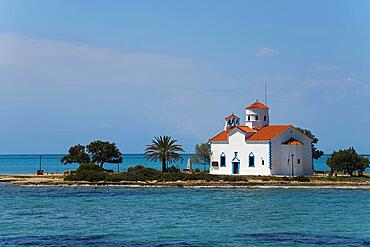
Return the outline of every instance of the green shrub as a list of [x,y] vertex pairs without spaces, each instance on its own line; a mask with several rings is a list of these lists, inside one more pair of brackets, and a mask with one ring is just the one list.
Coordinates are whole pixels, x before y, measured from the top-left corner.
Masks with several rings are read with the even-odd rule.
[[218,176],[213,175],[204,173],[193,173],[191,174],[185,174],[184,180],[201,180],[212,181],[219,180]]
[[104,169],[97,165],[93,163],[84,163],[86,164],[81,164],[76,171],[76,173],[78,173],[86,170],[103,171],[104,171]]
[[279,177],[275,178],[279,181],[279,180],[282,181],[291,181],[306,182],[310,182],[310,178],[305,176],[298,176],[296,177]]
[[133,179],[137,179],[132,176],[129,176],[127,172],[122,172],[120,173],[113,173],[106,176],[106,181],[112,182],[129,181],[138,181]]
[[86,163],[88,164],[81,164],[77,170],[75,172],[64,177],[64,180],[69,181],[86,181],[93,182],[104,181],[106,178],[106,172],[104,172],[104,169],[95,164],[91,163]]
[[228,175],[224,175],[226,176],[222,176],[222,180],[225,181],[231,182],[244,181],[248,181],[248,180],[246,176],[242,176],[236,175],[238,176]]
[[104,181],[106,178],[106,174],[104,171],[90,170],[85,170],[81,172],[76,172],[75,177],[76,180],[83,181],[96,182],[100,181]]
[[184,180],[185,176],[185,174],[181,173],[163,173],[161,177],[160,176],[159,181],[173,181]]
[[130,167],[126,170],[129,172],[132,172],[145,169],[146,168],[142,165],[136,165],[138,166]]
[[117,173],[113,173],[106,177],[107,181],[111,181],[115,182],[122,181],[148,181],[157,180],[161,177],[162,173],[159,171],[155,169],[151,168],[146,168],[142,165],[138,165],[138,166],[128,168],[128,172]]
[[74,181],[74,174],[70,173],[70,174],[64,176],[64,180],[67,181]]
[[292,178],[290,177],[285,177],[287,176],[283,177],[278,177],[278,180],[282,179],[280,180],[284,181],[292,181]]
[[305,176],[299,176],[294,178],[295,181],[304,182],[310,182],[310,178]]
[[194,171],[194,173],[200,173],[202,171],[198,168],[197,167]]
[[172,166],[165,171],[168,173],[180,173],[181,172],[180,169],[172,165]]

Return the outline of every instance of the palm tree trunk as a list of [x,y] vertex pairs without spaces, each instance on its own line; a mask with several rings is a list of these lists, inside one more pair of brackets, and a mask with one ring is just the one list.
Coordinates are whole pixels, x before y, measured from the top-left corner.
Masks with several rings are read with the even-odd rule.
[[162,172],[165,172],[167,170],[166,163],[166,159],[163,158],[162,161]]

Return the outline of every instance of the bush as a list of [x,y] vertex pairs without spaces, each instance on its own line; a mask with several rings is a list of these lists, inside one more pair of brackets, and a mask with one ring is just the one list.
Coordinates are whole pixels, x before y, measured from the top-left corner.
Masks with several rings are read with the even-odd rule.
[[299,176],[294,178],[295,181],[304,182],[310,182],[310,178],[305,176]]
[[163,173],[161,177],[160,176],[159,181],[173,181],[184,180],[185,176],[185,174],[181,173]]
[[69,174],[64,176],[64,181],[74,181],[75,179],[74,178],[74,174],[70,173]]
[[104,181],[106,178],[106,174],[104,171],[88,170],[84,170],[84,171],[77,173],[77,171],[75,175],[74,175],[76,180],[93,182]]
[[103,168],[100,167],[93,163],[89,163],[85,164],[81,164],[75,173],[70,174],[64,177],[64,180],[69,181],[86,181],[93,182],[104,181],[106,178],[106,173],[105,173]]
[[291,181],[306,182],[310,182],[310,178],[305,176],[298,176],[296,177],[282,177],[281,180],[284,181]]
[[146,168],[142,165],[136,165],[138,166],[130,167],[126,170],[129,172],[132,172],[142,170]]
[[192,174],[186,174],[184,180],[201,180],[212,181],[219,180],[218,176],[213,175],[204,173],[197,173],[199,174],[194,173]]
[[118,173],[114,173],[107,176],[107,181],[115,181],[113,182],[122,181],[146,181],[157,180],[161,177],[162,173],[159,171],[155,169],[151,168],[146,168],[142,165],[138,165],[138,166],[128,168],[127,172]]
[[106,177],[106,181],[112,182],[129,181],[139,181],[135,179],[137,177],[129,176],[127,172],[123,172],[121,173],[116,173],[110,174],[107,176]]
[[104,171],[88,170],[84,170],[77,173],[68,175],[64,177],[64,180],[69,181],[84,181],[93,182],[104,181],[106,178],[106,174]]
[[165,171],[168,173],[180,173],[180,169],[179,169],[176,167],[172,165],[172,166]]
[[226,176],[222,176],[222,180],[225,181],[231,182],[244,181],[248,181],[247,177],[243,176],[238,176],[240,175],[235,176],[231,175],[224,175]]
[[197,167],[194,171],[194,173],[200,173],[202,171],[198,168]]
[[86,164],[81,164],[76,171],[76,173],[78,173],[86,170],[103,171],[104,171],[104,169],[97,165],[93,163],[84,163]]

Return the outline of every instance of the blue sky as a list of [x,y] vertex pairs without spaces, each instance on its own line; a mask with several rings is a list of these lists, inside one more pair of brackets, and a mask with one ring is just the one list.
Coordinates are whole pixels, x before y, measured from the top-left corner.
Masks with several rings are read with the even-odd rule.
[[224,116],[232,112],[244,117],[244,107],[258,98],[263,101],[264,82],[268,82],[268,100],[272,124],[291,124],[312,130],[320,139],[319,147],[326,152],[351,146],[363,153],[370,153],[370,110],[370,1],[362,1],[153,1],[9,1],[1,0],[0,5],[0,121],[1,153],[64,153],[70,145],[101,139],[115,141],[124,153],[140,153],[155,135],[171,135],[184,145],[187,152],[192,152],[194,144],[206,141],[222,129]]

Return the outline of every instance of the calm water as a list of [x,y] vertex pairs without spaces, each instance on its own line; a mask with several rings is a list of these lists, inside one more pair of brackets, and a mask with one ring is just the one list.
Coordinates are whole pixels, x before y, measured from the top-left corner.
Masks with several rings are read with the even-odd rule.
[[[39,169],[40,165],[40,155],[0,155],[0,174],[24,174],[35,173]],[[63,165],[60,161],[63,155],[41,155],[41,167],[44,171],[49,173],[54,172],[61,172],[70,170],[74,170],[79,166],[76,164]],[[123,163],[119,165],[120,171],[127,170],[128,167],[139,165],[144,165],[148,167],[152,167],[157,169],[161,169],[161,163],[148,160],[146,160],[143,154],[124,154],[123,157]],[[186,168],[187,163],[187,159],[191,157],[191,154],[182,154],[183,160],[174,165],[180,168]],[[118,164],[105,164],[104,167],[116,171],[118,170]],[[195,164],[194,163],[193,168],[199,168],[203,169],[203,166]]]
[[370,190],[300,189],[217,189],[144,188],[94,187],[16,187],[0,184],[0,246],[15,246],[33,245],[72,246],[249,246],[370,246]]
[[[16,174],[35,173],[39,168],[40,164],[40,160],[39,155],[0,155],[0,174]],[[60,162],[60,158],[64,155],[42,155],[41,162],[41,166],[44,171],[49,173],[52,172],[61,172],[69,170],[75,170],[78,166],[74,164],[70,165],[64,165]],[[120,171],[124,170],[131,166],[134,166],[140,164],[150,167],[160,169],[161,165],[160,162],[154,162],[146,160],[142,154],[127,154],[123,156],[123,164],[120,164]],[[314,166],[316,170],[329,170],[325,163],[329,155],[324,155],[318,160],[314,160]],[[175,165],[180,168],[186,168],[187,160],[192,154],[184,154],[183,157],[184,161],[176,164]],[[104,166],[108,169],[111,169],[117,171],[119,165],[111,165],[107,164]],[[193,164],[193,168],[198,168],[203,169],[202,165]]]

